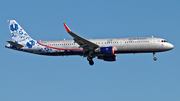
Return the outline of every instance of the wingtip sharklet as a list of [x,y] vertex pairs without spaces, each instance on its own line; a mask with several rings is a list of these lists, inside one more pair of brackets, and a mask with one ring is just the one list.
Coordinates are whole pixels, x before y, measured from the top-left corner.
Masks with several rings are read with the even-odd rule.
[[63,23],[67,32],[71,32],[71,31],[65,23]]

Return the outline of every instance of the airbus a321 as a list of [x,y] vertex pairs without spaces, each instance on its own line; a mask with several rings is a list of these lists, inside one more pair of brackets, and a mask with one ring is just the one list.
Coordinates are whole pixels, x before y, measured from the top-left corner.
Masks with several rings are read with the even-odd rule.
[[174,46],[170,43],[165,40],[165,39],[153,37],[147,37],[127,38],[117,38],[97,39],[86,39],[76,34],[69,29],[65,23],[63,23],[67,32],[73,37],[73,40],[67,40],[47,41],[37,41],[31,38],[19,24],[14,20],[8,20],[9,27],[12,39],[12,41],[6,41],[10,44],[5,45],[6,48],[8,48],[20,51],[36,54],[52,56],[76,55],[81,55],[79,56],[87,57],[87,61],[88,60],[90,65],[94,65],[93,58],[97,57],[97,59],[101,59],[105,61],[116,61],[116,54],[133,53],[153,53],[153,60],[155,61],[158,59],[154,56],[156,52],[162,52],[170,50],[174,48]]

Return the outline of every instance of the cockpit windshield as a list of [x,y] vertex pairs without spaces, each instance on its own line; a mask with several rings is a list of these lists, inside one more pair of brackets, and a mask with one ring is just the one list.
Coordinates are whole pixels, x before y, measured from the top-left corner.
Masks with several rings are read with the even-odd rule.
[[160,42],[167,42],[169,41],[163,40]]

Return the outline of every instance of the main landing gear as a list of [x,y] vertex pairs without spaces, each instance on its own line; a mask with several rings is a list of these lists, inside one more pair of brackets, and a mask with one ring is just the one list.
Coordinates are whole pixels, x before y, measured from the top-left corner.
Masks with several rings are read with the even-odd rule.
[[88,55],[87,59],[89,62],[89,63],[91,66],[94,65],[94,61],[92,60],[93,58],[89,56]]
[[93,54],[93,50],[90,50],[89,53],[89,57],[88,55],[87,59],[89,62],[89,63],[91,66],[94,65],[93,57],[94,59]]
[[153,60],[156,61],[157,59],[155,56],[155,52],[153,52],[153,58],[154,56]]

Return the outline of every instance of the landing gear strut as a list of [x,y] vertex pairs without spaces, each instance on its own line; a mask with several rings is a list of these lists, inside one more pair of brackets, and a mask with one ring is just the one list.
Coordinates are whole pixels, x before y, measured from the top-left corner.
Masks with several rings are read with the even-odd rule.
[[154,56],[153,60],[156,61],[157,59],[155,56],[155,52],[153,52],[153,58]]

